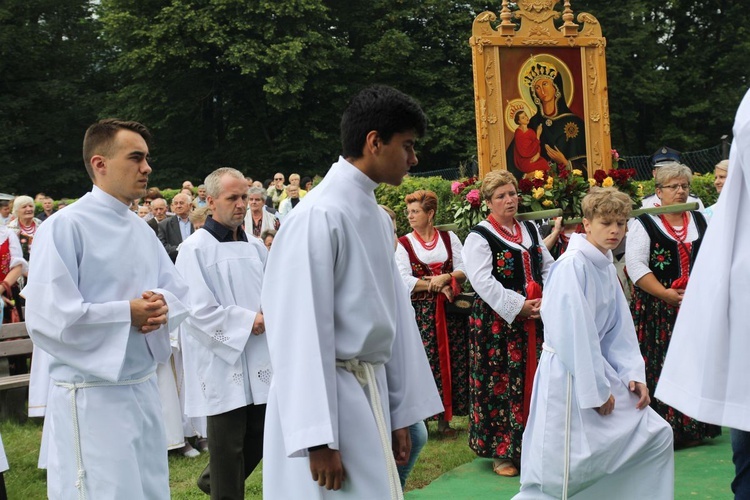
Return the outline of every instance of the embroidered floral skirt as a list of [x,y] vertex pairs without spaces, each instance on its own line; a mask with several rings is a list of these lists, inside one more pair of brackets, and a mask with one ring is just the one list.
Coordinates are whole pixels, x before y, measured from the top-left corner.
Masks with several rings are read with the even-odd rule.
[[[672,306],[663,301],[652,296],[636,286],[634,290],[631,306],[631,310],[641,351],[645,361],[646,377],[646,383],[652,395],[656,388],[667,351],[676,319],[678,308]],[[673,408],[652,397],[650,406],[671,425],[673,431],[676,444],[699,440],[720,435],[721,431],[720,427],[714,425],[703,423],[686,416]]]
[[[469,381],[468,370],[468,318],[464,316],[447,314],[447,329],[450,358],[452,403],[454,415],[462,416],[468,414],[468,385]],[[412,302],[415,311],[417,323],[421,334],[424,347],[442,400],[443,394],[442,374],[440,364],[435,319],[436,302],[430,300],[416,300]],[[432,418],[435,419],[442,418],[442,413]]]
[[[527,345],[528,335],[524,328],[524,320],[518,320],[509,325],[492,310],[484,301],[476,297],[469,321],[469,379],[470,391],[469,445],[480,457],[495,458],[508,458],[520,463],[522,438],[524,429],[523,408]],[[541,321],[536,321],[537,341],[536,351],[537,359],[541,351],[543,333]]]

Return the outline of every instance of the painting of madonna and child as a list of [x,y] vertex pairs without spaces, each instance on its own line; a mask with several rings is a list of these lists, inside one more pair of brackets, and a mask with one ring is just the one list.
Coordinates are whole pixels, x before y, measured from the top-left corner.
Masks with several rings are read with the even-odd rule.
[[503,112],[507,168],[519,178],[536,170],[549,170],[549,162],[566,165],[582,170],[586,176],[586,139],[582,74],[580,52],[575,50],[547,48],[536,51],[525,48],[500,50],[500,70],[503,103],[501,108]]

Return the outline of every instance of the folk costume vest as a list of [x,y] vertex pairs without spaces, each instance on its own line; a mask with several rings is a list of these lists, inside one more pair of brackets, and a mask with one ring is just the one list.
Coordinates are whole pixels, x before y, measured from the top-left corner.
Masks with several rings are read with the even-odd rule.
[[[503,239],[499,238],[488,229],[482,226],[478,225],[471,230],[484,238],[488,243],[493,256],[493,264],[492,275],[507,288],[525,296],[527,279],[523,264],[523,250],[512,248]],[[542,286],[542,278],[543,256],[536,229],[530,221],[524,221],[523,223],[532,239],[532,246],[527,249],[530,257],[531,279]]]
[[[441,379],[443,391],[444,420],[449,422],[452,418],[452,386],[450,352],[450,346],[447,329],[447,321],[445,309],[446,298],[444,294],[425,291],[412,294],[412,301],[423,300],[435,301],[435,331],[437,339]],[[410,240],[405,234],[398,240],[407,252],[414,277],[421,278],[428,276],[436,276],[453,271],[453,256],[449,233],[435,229],[446,248],[447,260],[441,264],[437,263],[430,265],[424,263],[417,257]],[[451,284],[456,288],[458,288],[454,277]]]
[[676,241],[668,236],[664,232],[655,222],[652,217],[646,214],[637,217],[647,232],[650,239],[649,262],[649,268],[660,283],[666,288],[670,288],[676,280],[688,276],[697,256],[707,225],[705,217],[699,211],[691,211],[698,231],[698,238],[692,242],[684,243]]

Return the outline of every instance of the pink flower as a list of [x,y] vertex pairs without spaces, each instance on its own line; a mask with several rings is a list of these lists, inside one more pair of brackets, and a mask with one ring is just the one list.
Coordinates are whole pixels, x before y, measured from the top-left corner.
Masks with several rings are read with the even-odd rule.
[[463,183],[456,181],[454,181],[451,185],[451,190],[455,195],[459,195],[463,188]]
[[469,202],[472,207],[479,207],[481,203],[480,193],[478,189],[473,189],[469,191],[469,192],[466,196],[466,200]]
[[619,160],[619,154],[616,149],[612,149],[611,152],[612,157],[616,160]]

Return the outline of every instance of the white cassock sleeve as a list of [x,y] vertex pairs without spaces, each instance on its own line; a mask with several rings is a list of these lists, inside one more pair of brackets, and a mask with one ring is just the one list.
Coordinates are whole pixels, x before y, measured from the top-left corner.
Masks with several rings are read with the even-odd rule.
[[568,371],[572,374],[578,403],[581,408],[597,408],[603,405],[611,395],[610,385],[606,377],[604,364],[605,360],[600,347],[599,337],[590,304],[582,292],[586,286],[586,273],[583,264],[576,259],[570,258],[558,262],[552,272],[545,289],[545,298],[542,302],[541,315],[545,328],[545,336]]
[[393,346],[391,359],[385,364],[389,394],[391,426],[393,430],[404,428],[444,411],[444,410],[424,348],[407,288],[402,283],[398,267],[394,264],[393,269],[397,303],[397,331]]
[[[286,454],[290,457],[305,456],[307,448],[324,444],[333,449],[339,449],[338,432],[339,426],[336,375],[336,352],[334,322],[334,265],[340,257],[338,249],[341,228],[332,224],[326,211],[312,209],[298,214],[288,220],[286,231],[294,234],[294,238],[275,245],[269,255],[268,268],[282,264],[287,267],[285,274],[294,279],[294,286],[279,286],[268,279],[293,279],[281,277],[281,273],[267,273],[262,296],[262,302],[267,330],[267,337],[273,370],[272,390],[276,395]],[[294,304],[295,311],[288,310],[289,304]]]
[[[207,283],[211,281],[205,274],[206,265],[211,263],[201,262],[200,248],[195,245],[183,245],[175,264],[177,269],[187,284],[189,291],[189,301],[192,312],[186,321],[185,332],[191,335],[203,346],[213,352],[230,366],[234,365],[244,351],[251,334],[254,321],[258,311],[254,311],[235,305],[224,306],[217,302],[215,295]],[[232,280],[231,276],[224,276],[228,280]],[[244,277],[233,277],[239,279]]]
[[[645,364],[640,349],[628,304],[614,270],[610,268],[610,286],[616,288],[616,322],[607,334],[601,340],[601,352],[617,373],[620,380],[627,386],[630,381],[645,383]],[[649,389],[653,391],[654,387]]]
[[[64,363],[80,371],[108,381],[118,381],[124,365],[128,340],[132,326],[129,300],[119,300],[100,303],[86,302],[78,288],[79,272],[77,256],[84,244],[81,237],[66,224],[63,224],[59,223],[41,227],[34,242],[34,264],[30,271],[29,281],[23,292],[27,299],[27,321],[30,335],[35,344]],[[170,328],[174,328],[187,316],[188,311],[175,295],[161,288],[151,290],[163,294],[169,308],[167,325],[148,335],[146,339],[156,361],[165,361],[170,353],[168,332]],[[186,290],[165,252],[159,268],[158,284],[173,290]],[[86,244],[96,244],[92,241]]]
[[[146,335],[146,340],[150,350],[156,361],[160,363],[166,363],[172,354],[170,332],[176,330],[185,319],[189,317],[190,311],[187,305],[188,297],[188,291],[168,256],[160,254],[161,263],[160,268],[159,288],[151,288],[152,292],[162,295],[168,307],[168,322],[159,329]],[[169,290],[174,290],[179,296],[172,292]]]

